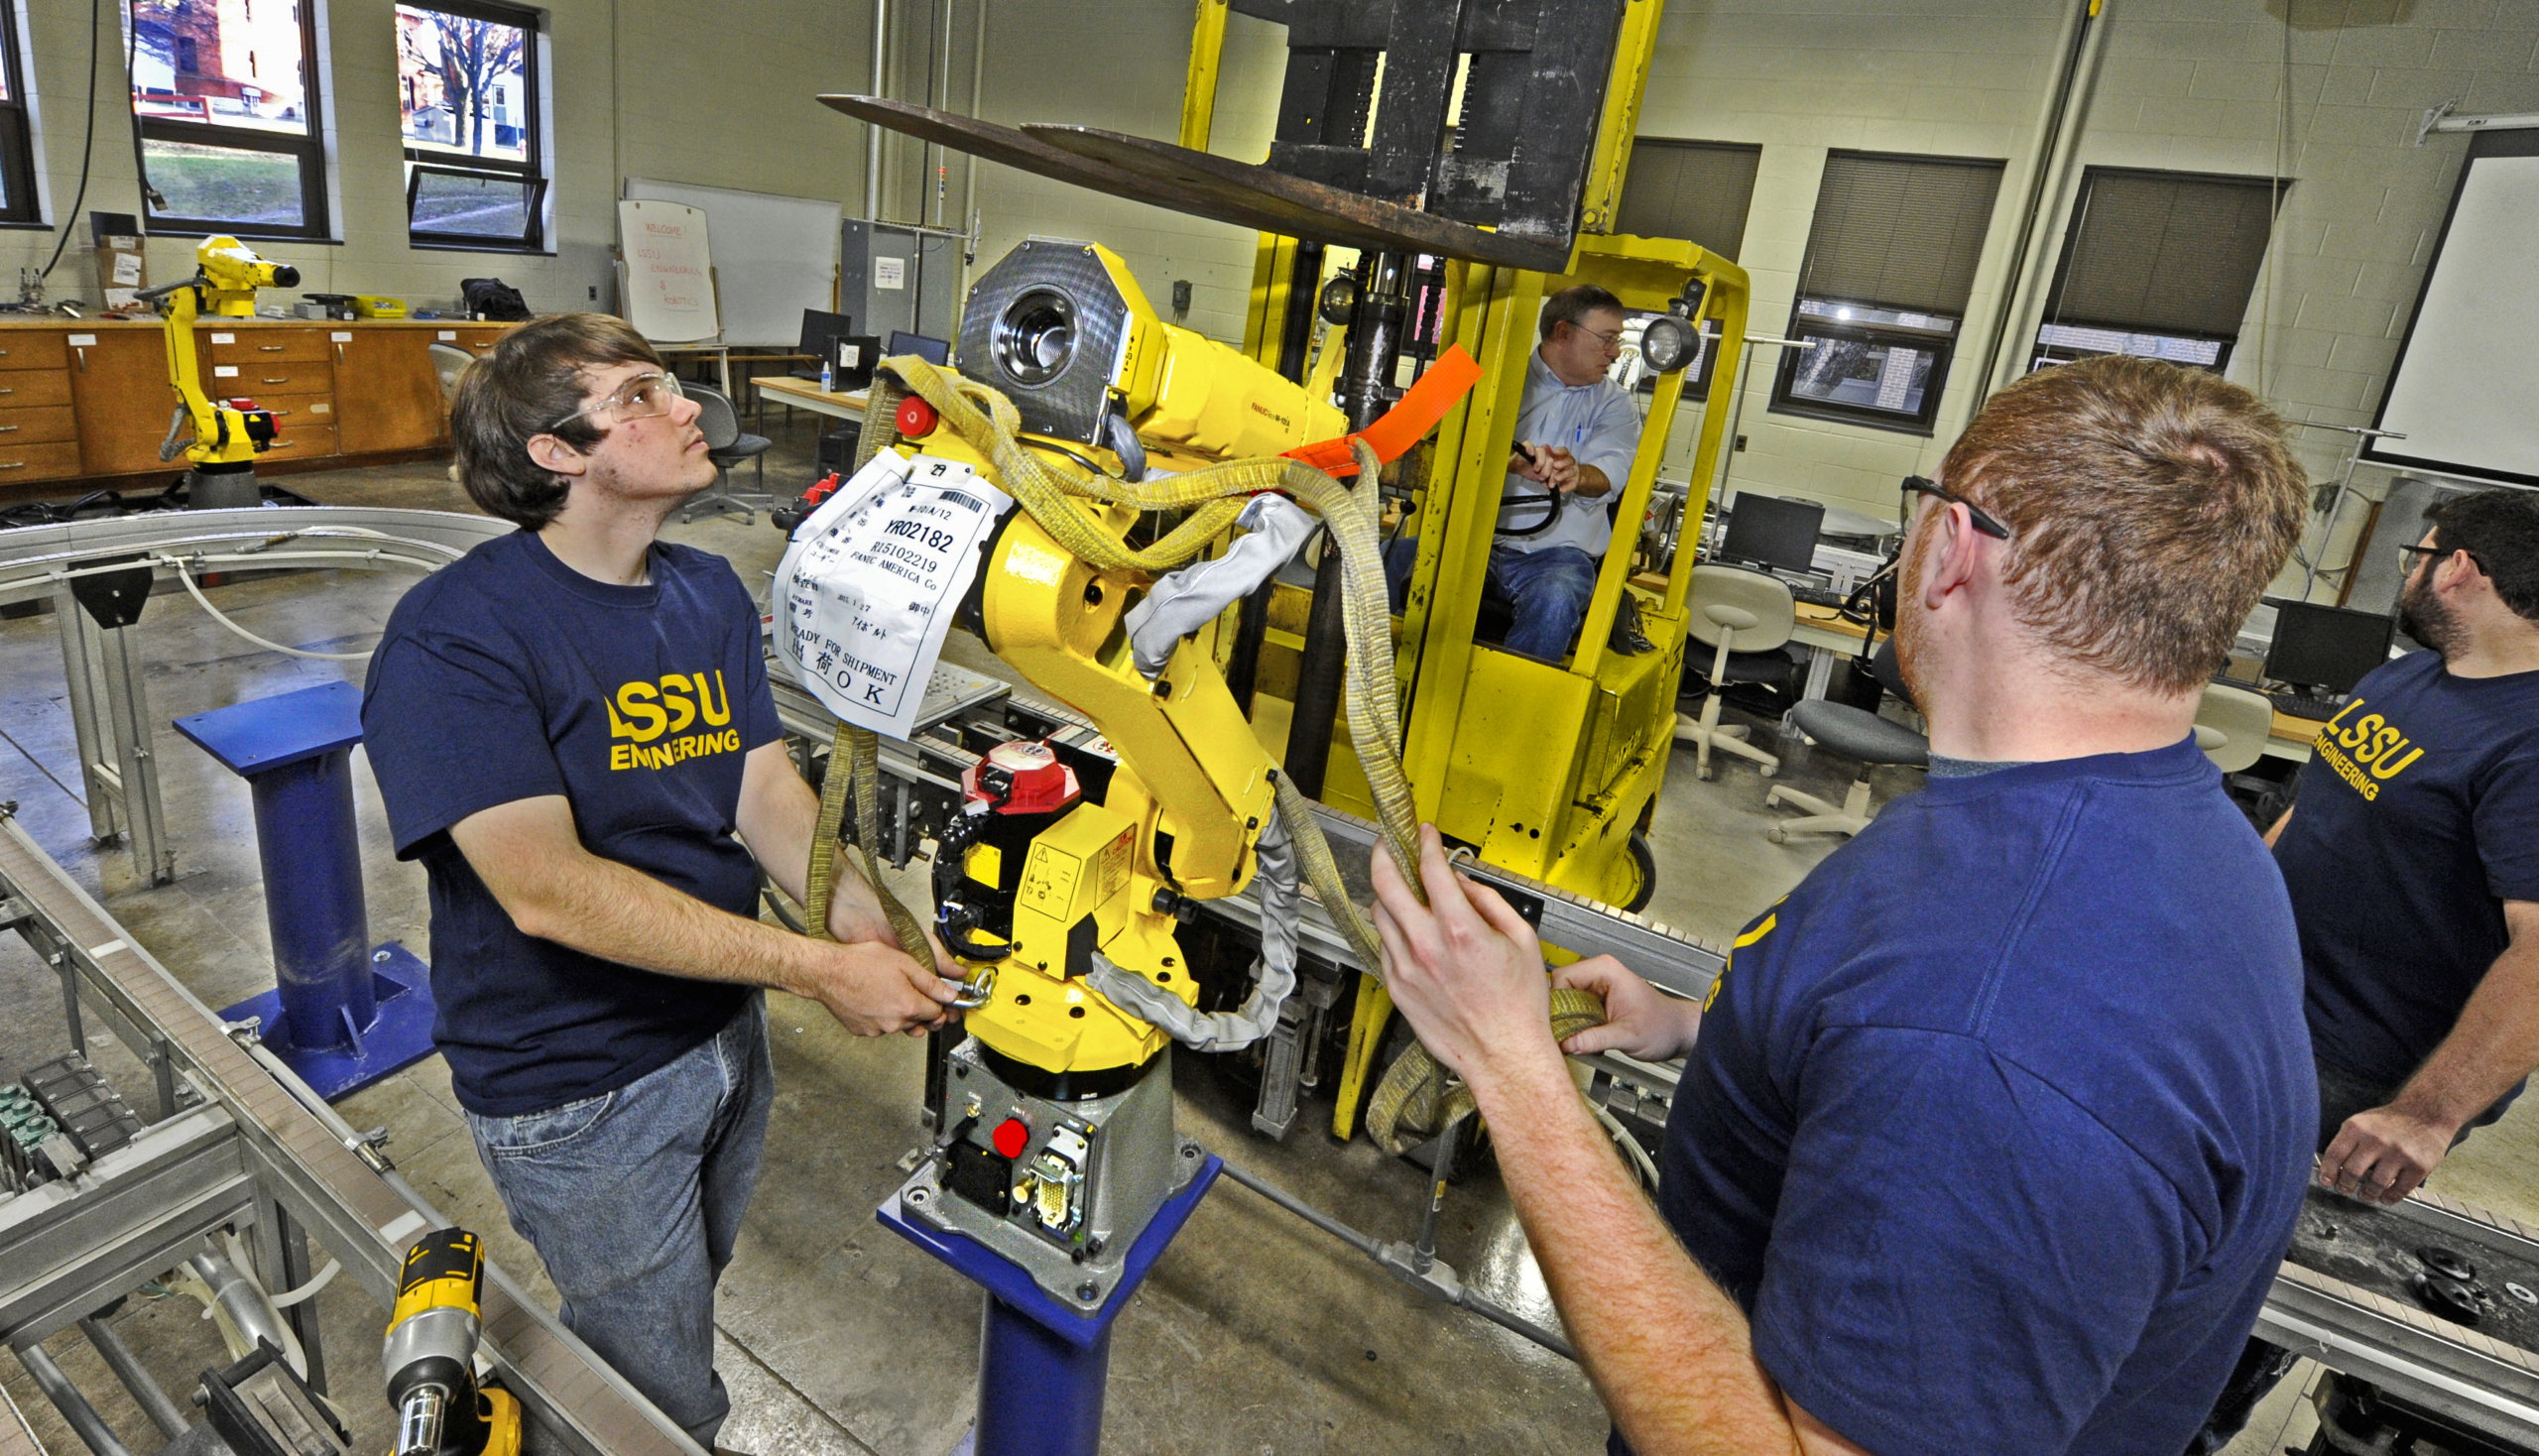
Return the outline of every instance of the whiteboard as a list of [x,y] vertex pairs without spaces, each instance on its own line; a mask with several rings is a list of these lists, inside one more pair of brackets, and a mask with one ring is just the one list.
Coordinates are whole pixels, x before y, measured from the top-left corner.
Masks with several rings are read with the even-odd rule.
[[2539,484],[2539,354],[2531,346],[2539,330],[2539,268],[2532,267],[2532,240],[2539,237],[2539,137],[2529,133],[2485,133],[2476,138],[2418,305],[2382,403],[2377,427],[2404,433],[2407,439],[2373,439],[2364,453],[2372,460],[2455,475]]
[[714,262],[725,339],[729,344],[793,347],[799,340],[802,311],[833,309],[841,212],[838,202],[629,177],[625,185],[628,198],[665,200],[696,208],[707,214],[716,242]]
[[697,209],[669,202],[629,200],[618,203],[628,321],[647,339],[663,343],[681,343],[712,339],[719,333],[707,217]]

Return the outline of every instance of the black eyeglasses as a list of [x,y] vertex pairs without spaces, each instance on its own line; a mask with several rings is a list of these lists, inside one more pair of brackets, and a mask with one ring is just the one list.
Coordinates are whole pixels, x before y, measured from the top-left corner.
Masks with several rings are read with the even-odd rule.
[[[2401,545],[2396,547],[2401,556],[2402,576],[2412,576],[2417,564],[2417,557],[2424,556],[2439,558],[2451,555],[2454,548],[2416,545]],[[2466,551],[2470,558],[2481,573],[2491,574],[2482,559],[2474,551]]]
[[2012,539],[2012,532],[1995,518],[1963,497],[1945,489],[1926,477],[1912,476],[1903,480],[1902,489],[1907,496],[1918,494],[1929,495],[1946,503],[1967,507],[1972,526],[1981,533],[2005,542]]

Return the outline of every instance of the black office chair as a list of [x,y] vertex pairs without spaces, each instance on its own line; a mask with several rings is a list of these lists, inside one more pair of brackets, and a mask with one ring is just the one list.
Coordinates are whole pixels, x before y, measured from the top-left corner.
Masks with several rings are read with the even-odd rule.
[[[681,523],[691,522],[698,511],[741,515],[746,525],[754,521],[755,510],[773,509],[774,503],[765,486],[764,456],[773,444],[767,436],[742,432],[732,401],[718,390],[692,383],[683,387],[685,395],[701,404],[698,425],[705,434],[709,459],[718,467],[714,484],[681,507]],[[743,496],[729,489],[730,470],[743,461],[755,461],[759,488],[754,496]]]
[[[1783,843],[1791,830],[1856,835],[1872,822],[1867,768],[1883,764],[1928,769],[1928,737],[1874,712],[1826,699],[1807,699],[1793,706],[1785,720],[1809,740],[1862,763],[1864,772],[1850,787],[1842,806],[1778,784],[1766,793],[1766,806],[1789,802],[1810,812],[1805,816],[1775,824],[1766,833],[1772,843]],[[1895,661],[1894,644],[1891,638],[1873,654],[1870,671],[1884,689],[1911,707],[1912,701]]]

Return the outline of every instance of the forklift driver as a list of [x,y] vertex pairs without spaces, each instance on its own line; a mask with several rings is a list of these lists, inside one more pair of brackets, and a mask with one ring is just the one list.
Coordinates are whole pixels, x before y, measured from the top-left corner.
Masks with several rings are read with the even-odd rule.
[[[1501,524],[1487,569],[1491,587],[1513,602],[1513,624],[1503,644],[1508,650],[1556,664],[1564,658],[1588,610],[1601,561],[1614,534],[1607,499],[1626,476],[1639,443],[1640,418],[1628,392],[1605,377],[1620,354],[1626,319],[1619,298],[1599,286],[1581,284],[1551,295],[1539,315],[1540,344],[1531,358],[1515,426]],[[1404,537],[1388,544],[1385,561],[1393,612],[1403,611],[1418,540]]]

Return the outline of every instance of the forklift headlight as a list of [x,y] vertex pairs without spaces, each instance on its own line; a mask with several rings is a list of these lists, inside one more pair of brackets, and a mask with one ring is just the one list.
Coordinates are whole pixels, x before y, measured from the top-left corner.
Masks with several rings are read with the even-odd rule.
[[1640,343],[1641,356],[1647,367],[1658,373],[1672,373],[1685,368],[1698,359],[1702,340],[1691,320],[1671,314],[1651,318],[1645,326]]

